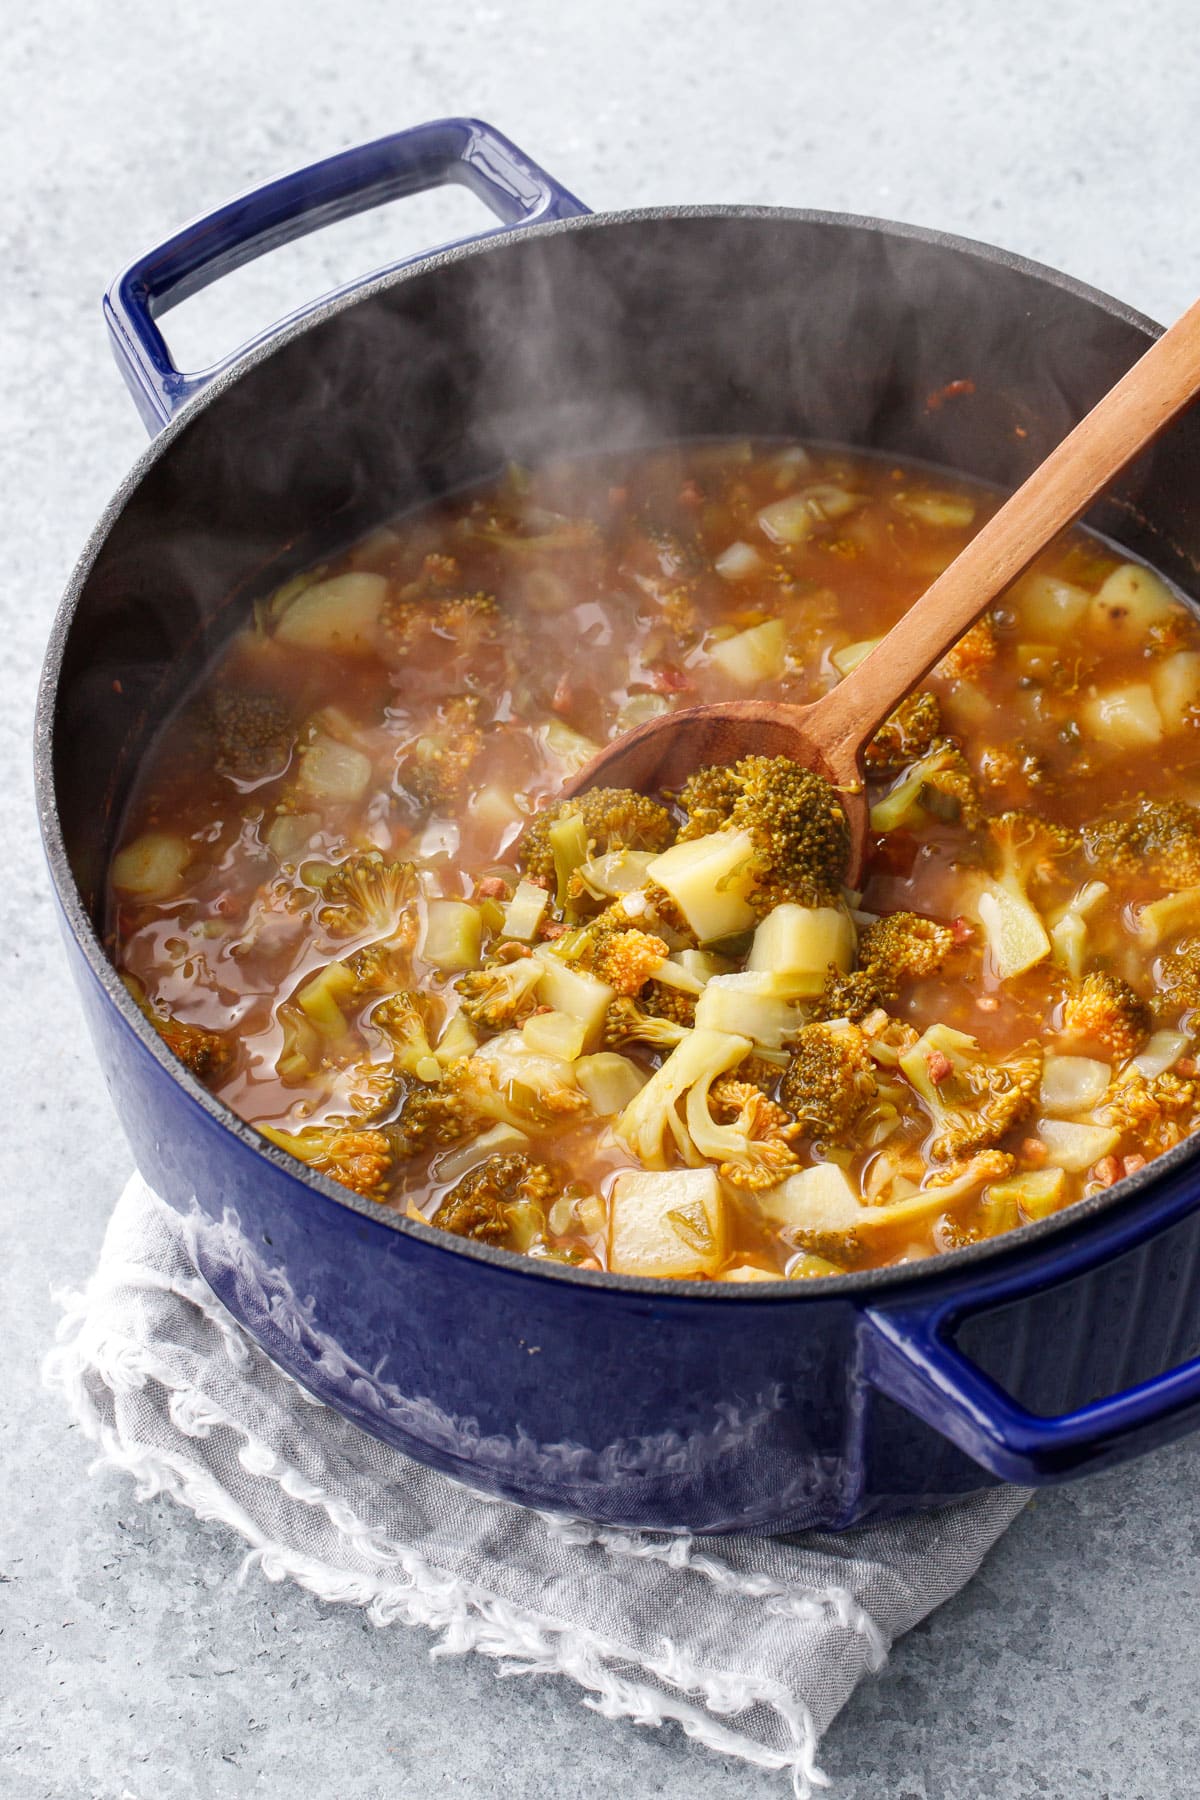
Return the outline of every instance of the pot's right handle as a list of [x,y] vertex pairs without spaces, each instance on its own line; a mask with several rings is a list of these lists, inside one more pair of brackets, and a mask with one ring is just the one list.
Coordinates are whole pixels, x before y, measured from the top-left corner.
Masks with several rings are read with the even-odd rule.
[[582,216],[590,210],[492,126],[472,118],[448,118],[401,131],[281,177],[232,200],[191,223],[123,270],[105,296],[104,309],[114,355],[147,428],[153,435],[203,386],[251,349],[338,295],[346,294],[418,258],[391,263],[300,308],[207,369],[195,373],[178,370],[155,320],[161,315],[228,272],[266,252],[331,223],[396,199],[450,182],[468,186],[504,223],[460,242],[476,242],[506,228]]
[[[973,1314],[1024,1297],[1080,1273],[1084,1262],[1068,1254],[1048,1270],[1044,1265],[934,1302],[864,1308],[861,1317],[862,1371],[870,1383],[962,1449],[982,1467],[1003,1480],[1038,1485],[1105,1468],[1180,1437],[1200,1423],[1200,1356],[1150,1379],[1063,1415],[1038,1415],[1019,1403],[962,1351],[952,1335]],[[1101,1261],[1100,1247],[1088,1261]]]

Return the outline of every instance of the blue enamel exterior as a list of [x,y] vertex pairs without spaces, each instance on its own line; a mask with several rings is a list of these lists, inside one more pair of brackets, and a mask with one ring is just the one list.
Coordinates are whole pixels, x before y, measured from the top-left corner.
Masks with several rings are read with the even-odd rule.
[[[140,1019],[96,948],[58,844],[53,802],[43,797],[43,818],[64,913],[65,941],[108,1082],[142,1172],[187,1222],[198,1264],[218,1294],[278,1363],[318,1397],[401,1449],[482,1488],[534,1504],[625,1524],[710,1531],[847,1525],[870,1515],[939,1502],[1001,1478],[1043,1483],[1104,1466],[1193,1429],[1200,1420],[1200,1212],[1195,1157],[1186,1145],[1123,1186],[1119,1207],[1099,1199],[1005,1240],[907,1269],[825,1282],[727,1289],[620,1279],[531,1263],[395,1219],[300,1170],[196,1088]],[[577,217],[587,210],[488,126],[456,119],[397,135],[281,180],[212,214],[140,260],[115,283],[105,307],[117,358],[151,431],[217,372],[186,376],[173,368],[153,315],[241,261],[325,221],[445,179],[469,180],[508,221]],[[39,782],[48,794],[53,680],[39,714]]]

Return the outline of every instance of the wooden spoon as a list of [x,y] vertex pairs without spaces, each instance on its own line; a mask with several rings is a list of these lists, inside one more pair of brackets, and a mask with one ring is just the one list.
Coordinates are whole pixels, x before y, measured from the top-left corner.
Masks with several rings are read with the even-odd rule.
[[1116,476],[1200,391],[1200,301],[1196,302],[1144,355],[1057,447],[987,523],[868,656],[828,694],[808,705],[749,700],[718,703],[662,714],[627,732],[593,756],[563,788],[568,797],[602,784],[651,793],[679,789],[694,770],[715,764],[730,764],[746,754],[786,755],[821,773],[842,792],[852,835],[848,885],[859,885],[869,824],[862,766],[862,751],[885,719],[993,601],[1063,529],[1073,522]]

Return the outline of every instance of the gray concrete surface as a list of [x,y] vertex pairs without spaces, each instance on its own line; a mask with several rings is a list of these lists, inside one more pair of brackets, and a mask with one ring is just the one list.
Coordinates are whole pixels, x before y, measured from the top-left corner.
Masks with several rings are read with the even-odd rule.
[[[708,200],[811,204],[936,224],[1044,258],[1166,319],[1200,289],[1194,173],[1200,148],[1200,16],[1187,1],[985,4],[692,0],[414,5],[408,0],[216,0],[189,8],[153,0],[65,0],[37,11],[2,0],[0,45],[3,284],[0,290],[0,485],[3,627],[0,788],[16,843],[0,880],[0,943],[4,945],[3,1320],[5,1377],[0,1397],[0,1788],[5,1800],[164,1800],[294,1794],[328,1800],[500,1794],[522,1800],[629,1795],[698,1800],[783,1792],[781,1783],[699,1751],[677,1734],[603,1723],[552,1680],[497,1682],[490,1663],[428,1660],[426,1643],[254,1578],[238,1587],[239,1546],[163,1503],[140,1504],[122,1478],[88,1479],[88,1450],[39,1387],[38,1366],[56,1323],[52,1289],[86,1275],[128,1160],[64,974],[30,815],[28,745],[35,678],[50,613],[92,521],[141,444],[140,429],[105,352],[97,298],[118,264],[196,211],[271,173],[420,118],[471,110],[495,120],[596,206]],[[1173,1800],[1196,1792],[1200,1566],[1200,1443],[1038,1500],[1003,1540],[973,1585],[897,1648],[885,1673],[861,1690],[828,1737],[823,1758],[842,1800]],[[471,203],[438,195],[287,253],[179,313],[170,334],[196,361],[333,279],[466,225]]]

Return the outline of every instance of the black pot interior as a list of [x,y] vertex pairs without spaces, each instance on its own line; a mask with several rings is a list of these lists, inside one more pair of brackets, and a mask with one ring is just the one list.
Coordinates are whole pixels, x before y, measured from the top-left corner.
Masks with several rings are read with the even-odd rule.
[[[65,637],[53,722],[54,784],[69,863],[90,914],[97,920],[105,860],[131,772],[153,727],[259,593],[391,514],[489,475],[503,462],[706,435],[783,435],[839,441],[935,462],[1008,488],[1017,484],[1146,346],[1148,326],[1134,315],[1042,270],[944,238],[810,215],[677,213],[585,222],[514,238],[484,252],[439,259],[296,332],[278,349],[228,380],[146,465],[101,542]],[[1200,438],[1200,418],[1185,418],[1132,469],[1090,521],[1191,590],[1200,560],[1200,513],[1190,503]]]

